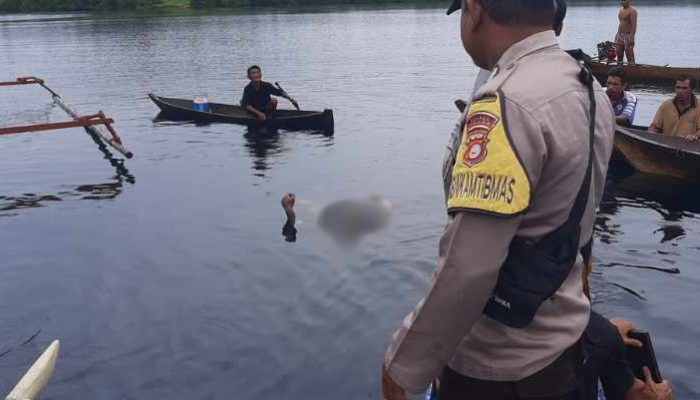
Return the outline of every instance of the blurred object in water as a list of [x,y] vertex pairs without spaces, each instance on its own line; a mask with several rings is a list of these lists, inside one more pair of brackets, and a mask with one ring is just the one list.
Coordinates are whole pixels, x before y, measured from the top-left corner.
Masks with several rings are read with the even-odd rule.
[[386,226],[390,219],[391,207],[389,202],[377,195],[373,195],[368,199],[351,199],[336,201],[324,207],[321,212],[318,221],[319,225],[327,232],[331,234],[336,240],[343,241],[356,241],[363,235],[374,232]]

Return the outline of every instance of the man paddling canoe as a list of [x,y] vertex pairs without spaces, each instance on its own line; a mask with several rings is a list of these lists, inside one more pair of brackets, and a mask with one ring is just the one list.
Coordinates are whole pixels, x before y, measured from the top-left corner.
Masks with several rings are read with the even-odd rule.
[[268,115],[277,109],[278,101],[270,96],[272,95],[285,98],[294,104],[297,102],[285,92],[269,83],[262,80],[262,76],[261,67],[254,65],[247,69],[247,75],[251,82],[245,88],[241,102],[241,106],[245,108],[248,112],[257,116],[260,120],[265,121]]

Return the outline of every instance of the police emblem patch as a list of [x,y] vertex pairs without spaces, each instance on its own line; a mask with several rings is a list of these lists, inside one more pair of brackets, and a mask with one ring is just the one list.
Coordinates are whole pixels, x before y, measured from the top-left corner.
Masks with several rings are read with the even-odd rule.
[[482,162],[486,158],[488,151],[487,146],[489,141],[488,136],[500,120],[499,116],[487,111],[479,111],[471,114],[466,122],[465,139],[466,150],[463,157],[463,163],[470,168]]
[[452,165],[451,179],[449,183],[447,206],[449,214],[459,211],[481,211],[506,216],[521,213],[528,208],[530,200],[530,180],[510,140],[504,124],[501,98],[497,95],[472,102],[462,130],[460,145]]

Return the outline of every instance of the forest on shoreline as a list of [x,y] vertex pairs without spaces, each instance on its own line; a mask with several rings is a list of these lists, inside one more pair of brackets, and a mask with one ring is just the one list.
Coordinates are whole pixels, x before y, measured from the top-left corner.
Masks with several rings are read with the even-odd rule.
[[195,9],[218,8],[245,8],[279,6],[307,6],[312,5],[343,4],[414,3],[445,3],[441,0],[314,0],[0,0],[0,12],[40,12],[73,11],[143,10],[162,9]]

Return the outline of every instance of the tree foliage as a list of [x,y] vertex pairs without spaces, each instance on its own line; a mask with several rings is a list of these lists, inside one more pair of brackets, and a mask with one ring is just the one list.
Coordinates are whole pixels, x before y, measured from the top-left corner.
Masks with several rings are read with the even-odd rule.
[[189,7],[194,8],[271,6],[282,5],[286,6],[322,4],[333,3],[338,4],[347,3],[410,2],[432,1],[438,3],[445,0],[0,0],[0,12],[74,11],[144,9],[162,6]]
[[25,12],[40,11],[76,11],[91,10],[110,9],[114,10],[119,9],[134,9],[154,7],[162,3],[162,0],[0,0],[0,11],[21,11]]

